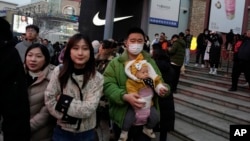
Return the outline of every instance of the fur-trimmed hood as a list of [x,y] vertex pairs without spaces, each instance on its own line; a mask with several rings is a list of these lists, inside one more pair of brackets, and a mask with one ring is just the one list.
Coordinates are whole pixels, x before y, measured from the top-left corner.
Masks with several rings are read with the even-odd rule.
[[151,64],[149,63],[145,60],[139,60],[141,61],[136,60],[133,60],[129,61],[126,63],[125,70],[126,75],[131,79],[135,81],[139,81],[139,80],[135,75],[131,73],[131,66],[134,65],[140,65],[146,63],[148,67],[149,73],[149,77],[153,79],[154,80],[157,76],[157,75]]

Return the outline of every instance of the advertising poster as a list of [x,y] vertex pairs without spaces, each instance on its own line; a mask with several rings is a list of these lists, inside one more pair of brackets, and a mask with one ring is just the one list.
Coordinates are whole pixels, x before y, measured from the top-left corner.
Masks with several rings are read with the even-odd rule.
[[33,24],[33,18],[21,15],[14,15],[13,24],[13,31],[19,33],[25,33],[26,31],[26,26],[32,24]]
[[178,22],[179,14],[180,0],[152,0],[151,2],[150,19],[151,20],[149,20],[151,24],[156,24],[161,25],[174,27],[178,27],[179,21]]
[[244,14],[245,4],[245,0],[237,0],[212,0],[211,2],[210,13],[209,26],[209,30],[223,32],[223,33],[227,33],[232,29],[235,34],[241,34],[242,32],[242,27]]

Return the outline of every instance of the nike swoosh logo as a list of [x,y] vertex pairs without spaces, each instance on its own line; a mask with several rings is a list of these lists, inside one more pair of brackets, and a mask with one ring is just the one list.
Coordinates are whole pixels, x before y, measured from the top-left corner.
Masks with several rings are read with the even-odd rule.
[[[99,16],[99,12],[97,12],[94,17],[93,20],[93,24],[97,26],[101,26],[105,25],[106,20],[104,19],[100,19]],[[123,16],[125,17],[120,17],[114,18],[114,22],[115,22],[127,19],[132,17],[134,16]]]

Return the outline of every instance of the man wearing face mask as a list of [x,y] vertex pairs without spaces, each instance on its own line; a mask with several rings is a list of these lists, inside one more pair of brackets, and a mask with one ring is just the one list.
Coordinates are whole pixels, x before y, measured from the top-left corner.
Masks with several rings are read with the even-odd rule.
[[[110,61],[103,74],[104,76],[104,94],[107,98],[109,102],[110,108],[109,112],[111,120],[114,122],[113,128],[115,136],[115,140],[118,140],[124,120],[126,111],[130,107],[137,109],[143,108],[146,104],[144,102],[140,101],[140,97],[138,93],[128,94],[126,90],[126,81],[128,78],[125,72],[125,64],[129,61],[135,60],[141,52],[144,60],[151,64],[155,71],[157,75],[162,76],[155,62],[147,52],[143,51],[143,45],[145,41],[144,38],[144,33],[142,29],[136,27],[130,29],[127,34],[125,42],[126,49],[121,56],[117,57]],[[128,140],[141,141],[150,141],[151,139],[146,135],[142,131],[144,126],[132,126],[128,132]],[[156,108],[158,107],[157,96],[154,95],[153,102]],[[159,93],[167,93],[167,91],[162,91]]]

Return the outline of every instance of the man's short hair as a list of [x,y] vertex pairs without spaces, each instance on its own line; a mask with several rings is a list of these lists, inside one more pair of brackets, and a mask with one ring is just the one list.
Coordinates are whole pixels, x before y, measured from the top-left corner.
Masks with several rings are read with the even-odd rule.
[[39,27],[35,25],[28,25],[27,27],[26,25],[26,30],[30,28],[34,29],[38,34],[39,32]]
[[180,32],[179,35],[179,37],[184,37],[185,34],[182,32]]
[[171,39],[177,38],[178,39],[180,37],[176,34],[174,34]]
[[126,38],[128,38],[130,34],[135,33],[139,33],[143,35],[144,38],[145,34],[143,30],[141,28],[137,27],[132,27],[134,28],[130,28],[127,33]]

